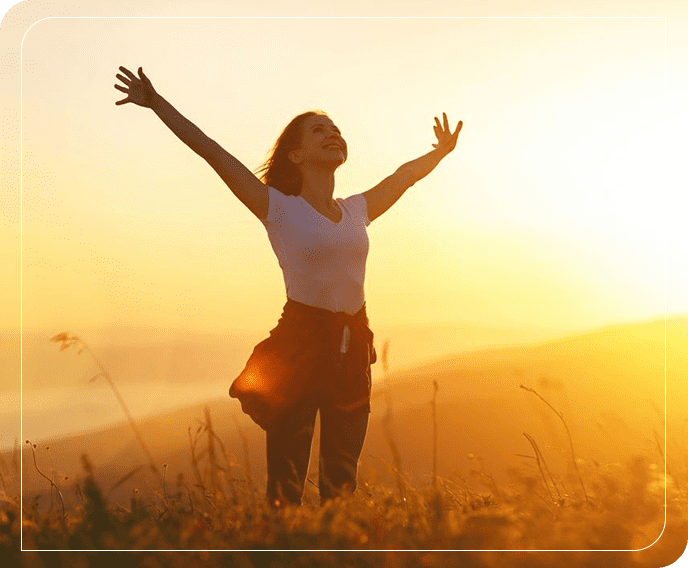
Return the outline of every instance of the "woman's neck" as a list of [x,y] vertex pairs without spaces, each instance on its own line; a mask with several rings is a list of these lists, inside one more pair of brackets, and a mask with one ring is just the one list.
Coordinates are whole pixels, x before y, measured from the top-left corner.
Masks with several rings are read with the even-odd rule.
[[310,168],[302,174],[302,183],[300,196],[307,200],[314,208],[324,210],[331,209],[332,198],[334,190],[334,170],[330,168]]

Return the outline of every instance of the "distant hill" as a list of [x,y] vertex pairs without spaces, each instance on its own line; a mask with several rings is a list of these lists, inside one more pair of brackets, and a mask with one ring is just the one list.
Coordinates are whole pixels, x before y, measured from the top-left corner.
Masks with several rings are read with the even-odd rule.
[[[438,472],[468,476],[471,469],[482,469],[500,483],[507,483],[509,469],[534,469],[534,461],[514,454],[534,455],[523,433],[528,432],[537,442],[550,468],[575,490],[568,439],[559,417],[536,395],[519,388],[520,384],[534,389],[564,415],[582,471],[593,471],[597,465],[624,461],[637,453],[663,467],[656,439],[663,443],[664,365],[664,321],[614,326],[539,344],[479,351],[447,357],[388,377],[374,385],[373,410],[362,463],[392,461],[382,421],[387,411],[387,392],[392,402],[392,433],[402,455],[404,471],[420,479],[432,471],[432,380],[438,381],[437,412],[439,447]],[[55,468],[72,479],[80,475],[80,453],[88,453],[107,489],[142,461],[142,454],[126,423],[115,428],[49,441]],[[667,322],[667,360],[669,429],[666,443],[669,468],[686,473],[688,454],[685,441],[686,411],[679,403],[688,395],[688,319],[675,318]],[[203,418],[203,404],[138,422],[157,463],[170,463],[169,475],[173,478],[181,471],[191,480],[189,427],[193,433]],[[246,463],[239,426],[248,440],[251,470],[256,483],[265,483],[264,433],[240,412],[237,402],[228,398],[208,403],[215,429],[238,469]],[[25,483],[27,488],[44,486],[28,461],[25,453]],[[126,499],[133,487],[145,483],[143,469],[118,489]],[[48,456],[39,450],[39,463],[49,469]]]
[[[254,345],[268,335],[259,333],[228,333],[224,335],[190,334],[168,335],[158,337],[150,334],[127,337],[124,333],[112,334],[80,334],[75,330],[75,334],[80,336],[94,351],[99,359],[117,381],[126,382],[140,382],[148,380],[175,382],[205,382],[223,378],[240,372]],[[73,348],[61,353],[58,345],[50,341],[51,334],[28,332],[23,336],[23,384],[25,389],[83,384],[93,375],[96,368],[88,356],[78,356]],[[18,381],[19,363],[19,346],[17,337],[15,360],[5,362],[16,367]]]
[[[174,382],[203,382],[237,375],[242,369],[254,346],[269,335],[269,327],[262,331],[243,331],[230,330],[225,333],[202,333],[198,331],[114,328],[83,333],[79,330],[55,330],[43,332],[23,330],[23,389],[82,384],[92,376],[93,364],[83,356],[77,357],[75,351],[60,352],[58,346],[49,339],[60,331],[71,331],[88,343],[113,376],[120,382],[155,380]],[[390,360],[391,368],[399,370],[412,367],[424,361],[449,353],[468,351],[485,347],[527,343],[558,335],[554,330],[520,330],[446,324],[448,325],[373,326],[376,347],[380,348],[385,340],[390,340],[392,345]],[[19,388],[21,351],[19,332],[13,333],[7,331],[0,335],[3,346],[0,356],[0,391]]]
[[[564,426],[554,412],[534,394],[520,388],[520,384],[534,389],[562,414],[572,434],[577,457],[604,463],[616,461],[634,451],[646,453],[661,467],[662,458],[657,449],[654,431],[663,439],[664,403],[664,320],[616,326],[533,345],[486,350],[446,357],[390,378],[389,384],[396,433],[408,458],[409,468],[421,471],[431,468],[432,421],[430,404],[433,380],[438,381],[437,406],[440,451],[439,462],[445,471],[462,470],[475,463],[465,457],[470,454],[483,456],[485,468],[497,472],[520,462],[513,453],[533,454],[523,432],[531,433],[542,444],[541,449],[548,459],[564,468],[571,453]],[[684,402],[688,396],[688,320],[677,318],[667,321],[667,401],[669,457],[688,467],[688,447],[686,441],[688,410]],[[375,406],[382,412],[385,405],[384,389],[379,388]],[[383,448],[382,439],[367,447]]]

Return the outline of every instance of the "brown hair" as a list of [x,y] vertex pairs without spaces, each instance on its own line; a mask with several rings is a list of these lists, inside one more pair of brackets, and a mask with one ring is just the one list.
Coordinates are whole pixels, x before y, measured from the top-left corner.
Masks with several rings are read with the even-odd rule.
[[299,148],[301,144],[303,133],[303,123],[309,116],[328,116],[324,111],[316,110],[303,113],[293,118],[280,135],[270,152],[269,157],[255,173],[261,174],[259,178],[263,183],[276,189],[287,195],[299,195],[301,190],[301,175],[297,167],[288,157],[288,153]]

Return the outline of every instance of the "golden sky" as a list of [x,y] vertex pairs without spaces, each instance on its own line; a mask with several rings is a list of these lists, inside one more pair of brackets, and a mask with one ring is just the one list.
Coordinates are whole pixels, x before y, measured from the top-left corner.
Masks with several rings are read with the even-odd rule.
[[[286,14],[275,2],[256,9],[224,2],[131,4],[95,3],[50,11],[31,1],[12,7],[3,21],[2,97],[13,107],[3,117],[9,135],[2,138],[3,218],[0,248],[6,282],[0,326],[19,328],[21,305],[24,327],[59,332],[113,324],[201,330],[272,329],[285,301],[284,283],[264,228],[207,164],[174,136],[152,111],[131,104],[115,106],[125,95],[114,89],[118,67],[143,68],[157,90],[194,124],[255,171],[290,118],[308,109],[324,109],[341,130],[349,148],[349,160],[337,171],[335,198],[367,191],[403,163],[432,150],[434,117],[446,112],[452,126],[464,122],[456,150],[368,228],[370,246],[365,295],[373,324],[456,322],[493,326],[579,329],[664,315],[665,253],[668,313],[688,313],[688,274],[681,223],[686,205],[678,130],[687,120],[678,95],[685,92],[685,39],[678,41],[679,3],[608,2],[604,7],[566,2],[559,13],[552,13],[552,2],[538,2],[481,5],[437,2],[422,12],[406,2],[376,3],[374,15],[443,16],[529,16],[516,18],[305,18],[301,16],[366,15],[362,6],[327,10],[323,3],[304,2]],[[155,15],[300,16],[292,18],[160,19]],[[535,18],[535,16],[669,16],[665,18]],[[56,17],[140,15],[149,19]]]

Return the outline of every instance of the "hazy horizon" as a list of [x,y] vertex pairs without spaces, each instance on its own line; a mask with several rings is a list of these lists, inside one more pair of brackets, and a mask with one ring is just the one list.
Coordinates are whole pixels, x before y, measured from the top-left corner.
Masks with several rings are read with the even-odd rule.
[[[612,375],[628,364],[628,355],[617,358],[619,346],[614,340],[633,344],[642,367],[630,367],[637,373],[648,364],[646,351],[651,343],[658,349],[652,372],[644,380],[652,382],[664,377],[663,358],[664,327],[662,318],[594,329],[580,333],[526,340],[523,336],[462,334],[460,330],[454,335],[437,336],[438,331],[452,331],[442,327],[429,328],[426,336],[419,336],[417,330],[391,337],[388,374],[384,375],[381,360],[372,367],[373,386],[378,388],[387,381],[426,381],[438,371],[432,370],[464,360],[493,360],[496,366],[531,364],[526,361],[509,360],[498,363],[511,353],[522,351],[528,353],[544,349],[562,350],[562,346],[570,345],[580,353],[573,360],[559,361],[557,374],[570,374],[575,366],[588,359],[593,370],[600,356],[613,360]],[[206,400],[226,398],[229,384],[242,368],[258,336],[203,343],[194,342],[194,335],[176,342],[158,342],[153,348],[149,342],[132,341],[122,344],[116,342],[90,343],[132,407],[132,413],[137,419],[156,415]],[[60,353],[58,345],[46,340],[41,349],[25,362],[24,400],[25,432],[48,431],[64,435],[121,422],[125,417],[103,380],[91,384],[87,381],[96,371],[91,358],[76,355],[74,347]],[[668,378],[674,380],[681,364],[680,358],[688,346],[688,318],[667,318]],[[19,415],[18,389],[0,390],[0,394],[5,400],[0,418],[0,430],[5,432],[0,444],[5,449],[12,446],[14,435],[9,435]],[[455,371],[460,374],[468,372],[476,363],[468,363]],[[31,337],[24,345],[36,350],[35,337]],[[677,398],[675,392],[671,401],[674,413]],[[568,386],[579,389],[581,385],[579,380]],[[375,343],[380,350],[384,337]],[[656,392],[658,401],[664,393]],[[580,347],[588,342],[589,348]]]
[[[255,344],[268,336],[273,326],[262,329],[200,330],[129,326],[112,326],[90,329],[56,329],[48,330],[24,329],[22,339],[24,353],[20,354],[19,330],[0,330],[6,348],[2,356],[5,368],[9,368],[15,355],[17,365],[22,354],[24,366],[24,380],[37,354],[33,349],[40,348],[43,357],[50,355],[52,365],[61,365],[67,362],[55,343],[50,343],[50,338],[60,332],[69,332],[96,348],[109,350],[113,347],[150,347],[164,349],[174,346],[189,346],[208,351],[223,352],[225,356],[235,358],[235,365],[244,364]],[[522,345],[561,340],[571,337],[618,327],[638,326],[664,321],[663,316],[609,324],[583,329],[516,328],[481,326],[456,323],[426,323],[387,325],[371,323],[378,351],[386,340],[391,342],[390,356],[393,366],[409,367],[440,357],[476,350],[496,348],[507,345]],[[688,320],[688,314],[667,314],[666,322]],[[136,356],[141,360],[149,358],[152,353],[142,352]],[[24,388],[31,388],[33,381],[23,381]],[[56,377],[65,374],[56,371]],[[4,389],[12,388],[8,382]],[[64,368],[72,368],[71,363]],[[161,361],[158,353],[156,360]],[[191,360],[189,367],[194,368]]]
[[[616,416],[626,422],[635,421],[637,427],[661,413],[664,396],[664,326],[660,320],[610,327],[556,340],[465,351],[428,359],[405,368],[392,365],[388,377],[383,375],[379,363],[373,366],[377,373],[373,381],[374,393],[388,386],[396,388],[395,408],[397,412],[423,403],[415,392],[424,391],[429,398],[432,380],[439,380],[443,397],[459,397],[467,406],[483,405],[494,396],[511,399],[518,393],[518,384],[535,386],[559,404],[574,405],[565,409],[568,419],[572,420],[574,409],[580,425],[591,431],[582,408],[587,407],[600,413],[598,418],[612,428]],[[56,384],[24,392],[24,438],[35,440],[75,435],[82,432],[97,431],[125,422],[124,415],[108,386],[102,381],[93,384],[83,381],[65,386]],[[242,416],[238,403],[229,400],[226,391],[230,381],[220,379],[173,383],[157,380],[148,383],[122,381],[120,376],[112,373],[136,420],[159,416],[211,400],[224,399],[232,413]],[[688,318],[668,320],[668,379],[675,379],[676,375],[685,372],[685,357],[688,352]],[[669,420],[676,427],[686,413],[680,402],[686,392],[686,386],[673,382],[666,412]],[[86,364],[86,360],[80,359],[70,351],[58,356],[66,364]],[[10,449],[15,440],[6,434],[0,441],[2,449]],[[0,421],[6,432],[11,420],[6,409]],[[624,400],[618,400],[617,394],[622,385],[625,391]],[[543,412],[536,403],[532,408],[540,416]]]

